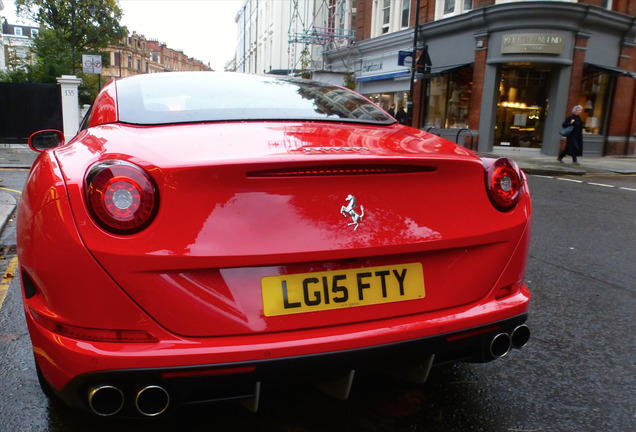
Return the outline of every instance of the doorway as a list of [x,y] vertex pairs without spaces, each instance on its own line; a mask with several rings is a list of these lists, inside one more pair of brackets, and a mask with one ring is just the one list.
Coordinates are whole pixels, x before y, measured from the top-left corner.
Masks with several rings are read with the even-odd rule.
[[549,106],[550,78],[552,71],[552,67],[534,64],[509,64],[502,66],[496,117],[494,145],[501,146],[536,148],[540,149],[542,145],[544,129]]

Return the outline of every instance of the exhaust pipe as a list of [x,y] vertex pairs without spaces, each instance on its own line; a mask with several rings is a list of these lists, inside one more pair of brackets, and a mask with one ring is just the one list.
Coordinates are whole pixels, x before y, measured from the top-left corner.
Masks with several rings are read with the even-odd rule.
[[493,338],[490,343],[489,350],[491,356],[495,358],[500,358],[505,356],[510,350],[512,346],[511,337],[506,333],[500,333]]
[[88,397],[89,406],[92,412],[100,416],[111,416],[116,414],[124,407],[124,394],[119,388],[109,385],[94,386],[89,390]]
[[162,387],[155,385],[150,385],[140,390],[135,397],[135,405],[137,409],[142,415],[150,417],[159,415],[166,411],[169,405],[170,401],[169,393]]
[[511,343],[514,348],[521,348],[525,346],[529,340],[530,336],[530,330],[528,326],[523,324],[515,328],[511,334]]

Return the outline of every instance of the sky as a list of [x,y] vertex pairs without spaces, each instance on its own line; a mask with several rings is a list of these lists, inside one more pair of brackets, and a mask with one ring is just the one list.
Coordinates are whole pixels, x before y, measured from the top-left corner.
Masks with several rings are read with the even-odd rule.
[[[237,31],[234,19],[244,0],[118,0],[123,12],[121,24],[126,26],[130,32],[135,31],[149,39],[155,39],[166,44],[169,48],[182,51],[187,55],[210,65],[215,70],[222,71],[226,63],[234,57],[237,39],[236,35]],[[14,0],[2,0],[6,8],[0,13],[12,23],[20,21],[15,14]]]

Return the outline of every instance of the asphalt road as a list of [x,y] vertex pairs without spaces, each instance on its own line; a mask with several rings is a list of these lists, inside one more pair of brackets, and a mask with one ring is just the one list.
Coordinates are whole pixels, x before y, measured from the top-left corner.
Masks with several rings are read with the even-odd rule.
[[[615,176],[551,177],[529,176],[533,200],[533,234],[526,278],[533,295],[529,322],[533,335],[527,347],[512,352],[504,358],[487,364],[461,364],[435,370],[427,384],[414,385],[379,376],[367,375],[358,376],[348,401],[335,400],[301,384],[284,386],[267,385],[262,392],[260,413],[253,415],[232,404],[187,409],[170,418],[154,421],[104,420],[51,403],[41,393],[37,384],[27,332],[22,314],[18,278],[5,277],[6,298],[0,310],[0,431],[250,431],[312,432],[317,431],[393,431],[471,432],[608,431],[623,432],[636,430],[636,324],[634,317],[636,300],[636,176]],[[4,271],[14,258],[10,223],[2,235]]]

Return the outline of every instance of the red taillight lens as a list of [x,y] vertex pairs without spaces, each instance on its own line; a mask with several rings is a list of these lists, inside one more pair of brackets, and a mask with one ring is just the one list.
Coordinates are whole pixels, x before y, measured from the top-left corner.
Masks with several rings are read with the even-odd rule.
[[74,326],[60,323],[49,317],[43,315],[37,312],[33,309],[29,308],[32,316],[40,325],[50,331],[63,336],[75,339],[90,341],[101,342],[128,343],[151,343],[159,341],[155,336],[148,332],[143,330],[114,330],[87,328]]
[[131,234],[140,231],[149,225],[156,213],[158,206],[158,195],[157,190],[151,178],[140,168],[132,164],[122,161],[108,161],[96,165],[89,170],[86,181],[86,199],[88,208],[95,221],[102,227],[111,232],[119,234]]
[[486,179],[488,194],[491,201],[496,208],[501,211],[508,211],[515,207],[522,195],[523,182],[519,168],[514,161],[504,158],[494,160],[485,160],[486,170]]

